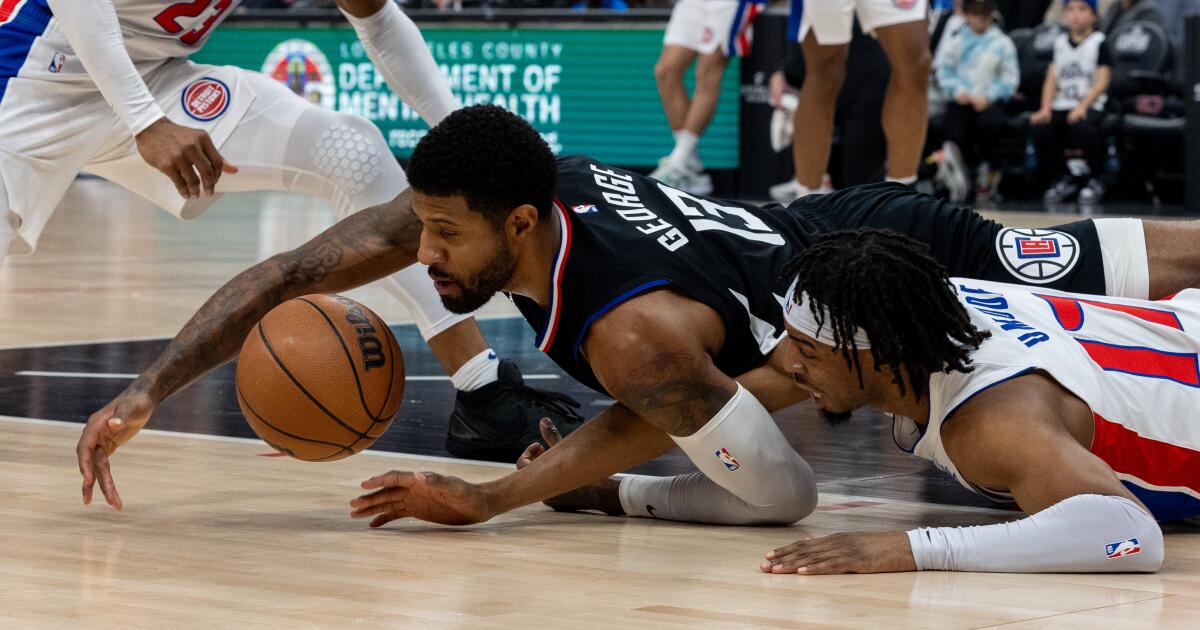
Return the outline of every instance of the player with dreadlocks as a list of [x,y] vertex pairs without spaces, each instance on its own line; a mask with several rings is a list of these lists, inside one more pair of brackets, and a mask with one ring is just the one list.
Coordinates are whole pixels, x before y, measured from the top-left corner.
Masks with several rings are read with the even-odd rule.
[[1200,290],[1188,289],[1164,301],[1105,298],[977,280],[951,278],[921,243],[884,230],[838,231],[821,237],[787,266],[786,276],[795,278],[785,307],[790,369],[797,384],[810,392],[824,411],[841,414],[866,405],[894,415],[893,433],[900,448],[933,461],[969,489],[995,501],[1016,502],[1029,518],[986,526],[921,528],[906,532],[850,533],[800,541],[767,553],[763,572],[808,574],[926,570],[1029,572],[1118,572],[1158,570],[1164,557],[1163,537],[1156,521],[1200,516],[1200,429],[1195,421],[1199,406]]

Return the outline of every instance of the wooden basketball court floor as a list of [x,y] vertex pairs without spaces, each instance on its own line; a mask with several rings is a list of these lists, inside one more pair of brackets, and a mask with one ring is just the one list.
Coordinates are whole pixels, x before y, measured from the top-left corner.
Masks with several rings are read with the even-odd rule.
[[[1168,525],[1166,562],[1155,575],[1039,575],[923,573],[813,577],[763,575],[756,569],[764,551],[800,538],[842,531],[905,529],[918,525],[987,524],[1014,517],[1011,512],[989,508],[927,465],[896,450],[882,418],[863,412],[845,426],[826,427],[806,404],[776,414],[782,428],[817,471],[821,497],[817,513],[789,528],[727,528],[555,512],[533,505],[477,526],[456,529],[406,521],[373,531],[347,516],[359,480],[390,469],[426,469],[484,481],[504,474],[507,467],[448,459],[440,446],[453,393],[399,307],[381,290],[367,288],[350,293],[397,325],[411,376],[399,419],[375,450],[335,463],[311,464],[265,455],[236,412],[228,366],[164,405],[149,429],[119,451],[113,468],[127,508],[81,505],[74,449],[82,420],[123,388],[210,293],[236,272],[271,253],[297,244],[333,221],[320,202],[276,194],[231,196],[195,222],[185,225],[104,181],[81,180],[72,188],[34,256],[8,259],[0,269],[0,628],[362,627],[367,628],[755,628],[759,627],[944,628],[1018,627],[1109,628],[1200,628],[1200,528]],[[532,349],[527,326],[501,303],[485,308],[483,328],[498,351],[517,360],[534,385],[568,391],[592,411],[607,401],[572,382]],[[1029,226],[1050,225],[1073,217],[1003,213],[1000,220]],[[676,452],[641,469],[667,475],[688,469]]]

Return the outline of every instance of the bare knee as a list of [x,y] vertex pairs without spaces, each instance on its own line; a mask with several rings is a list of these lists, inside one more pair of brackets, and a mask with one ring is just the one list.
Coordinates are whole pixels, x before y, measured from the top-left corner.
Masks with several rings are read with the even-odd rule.
[[806,71],[802,92],[835,99],[845,79],[846,47],[806,46],[804,50]]

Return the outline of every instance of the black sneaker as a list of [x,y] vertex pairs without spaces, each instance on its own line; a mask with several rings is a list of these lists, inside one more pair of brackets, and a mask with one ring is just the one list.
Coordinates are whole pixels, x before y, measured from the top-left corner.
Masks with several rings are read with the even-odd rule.
[[525,384],[517,366],[510,360],[501,360],[497,381],[471,392],[458,391],[454,410],[450,418],[446,447],[451,454],[461,458],[514,463],[525,448],[535,441],[542,442],[539,426],[541,418],[549,417],[564,436],[581,426],[585,419],[575,411],[581,404],[566,395],[530,387]]
[[1076,177],[1071,175],[1067,175],[1044,193],[1044,201],[1048,203],[1061,203],[1066,202],[1072,199],[1079,193],[1080,185]]

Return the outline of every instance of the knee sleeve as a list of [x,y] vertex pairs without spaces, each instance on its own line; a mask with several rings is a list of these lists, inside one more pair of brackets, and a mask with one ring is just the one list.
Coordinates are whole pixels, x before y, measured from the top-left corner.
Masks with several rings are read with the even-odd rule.
[[310,107],[297,121],[288,140],[284,158],[285,163],[284,185],[287,190],[323,197],[329,200],[341,219],[353,212],[389,201],[407,187],[407,179],[379,130],[370,122],[360,117]]
[[806,517],[816,506],[817,494],[812,469],[789,444],[765,408],[746,390],[739,385],[737,392],[720,412],[694,435],[673,438],[701,472],[666,478],[631,475],[623,478],[620,485],[620,499],[626,514],[684,521],[737,525],[787,525]]

